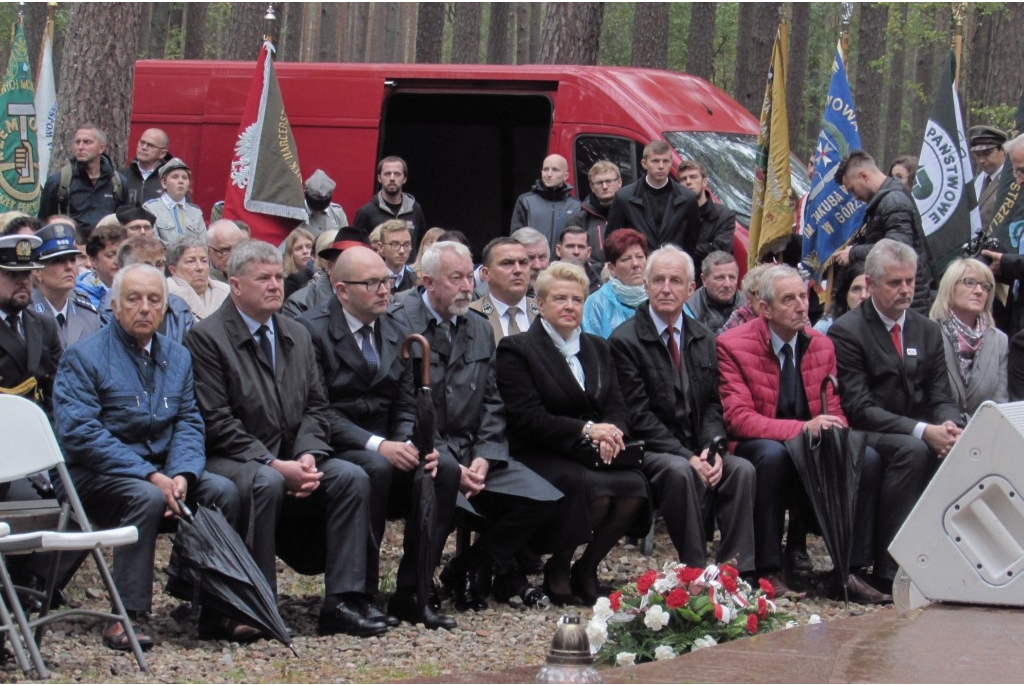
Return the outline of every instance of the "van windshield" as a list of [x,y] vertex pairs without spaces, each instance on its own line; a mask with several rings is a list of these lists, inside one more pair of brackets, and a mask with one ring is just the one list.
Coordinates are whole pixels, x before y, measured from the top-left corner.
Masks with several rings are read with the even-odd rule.
[[[691,159],[700,163],[707,171],[708,184],[719,201],[735,211],[739,222],[749,228],[752,208],[753,172],[755,164],[756,135],[708,132],[665,132],[665,139],[683,159]],[[809,189],[810,185],[804,163],[791,154],[792,189],[796,198],[803,196]]]

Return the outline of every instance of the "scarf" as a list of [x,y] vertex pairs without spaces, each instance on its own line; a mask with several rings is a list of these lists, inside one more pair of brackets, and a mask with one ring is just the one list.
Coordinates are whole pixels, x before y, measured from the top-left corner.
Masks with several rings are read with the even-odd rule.
[[954,313],[950,312],[950,318],[940,322],[941,328],[952,345],[957,362],[961,378],[965,386],[969,385],[973,375],[975,359],[982,346],[987,326],[986,322],[979,316],[975,327],[971,328],[959,319]]
[[613,275],[609,280],[613,293],[618,301],[622,304],[630,308],[635,309],[648,298],[643,285],[630,286],[624,284]]
[[577,356],[580,350],[580,337],[581,329],[578,327],[573,331],[568,340],[564,339],[546,320],[541,319],[542,325],[557,349],[564,357],[574,377],[581,388],[585,390],[585,377],[583,368]]

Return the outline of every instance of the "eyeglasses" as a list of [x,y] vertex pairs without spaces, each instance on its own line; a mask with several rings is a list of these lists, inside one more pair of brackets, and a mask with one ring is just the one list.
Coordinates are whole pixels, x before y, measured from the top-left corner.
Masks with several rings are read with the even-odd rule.
[[159,150],[164,149],[163,147],[149,142],[145,140],[140,140],[138,144],[139,148],[150,149],[150,148]]
[[909,178],[909,174],[895,173],[893,173],[892,176],[893,178],[901,180],[904,180]]
[[234,247],[232,246],[221,248],[216,247],[208,245],[208,249],[216,253],[222,257],[231,253]]
[[384,244],[391,249],[396,251],[400,250],[404,250],[406,251],[411,250],[412,244],[411,242],[402,242],[392,241]]
[[341,281],[347,285],[363,285],[368,293],[377,293],[383,284],[389,291],[395,286],[396,278],[392,276],[390,276],[383,279],[369,279],[361,281]]
[[600,187],[612,185],[620,181],[620,177],[611,179],[595,180],[591,182],[591,185]]
[[971,277],[965,277],[957,281],[971,290],[979,286],[987,293],[991,292],[994,287],[992,284],[975,279]]

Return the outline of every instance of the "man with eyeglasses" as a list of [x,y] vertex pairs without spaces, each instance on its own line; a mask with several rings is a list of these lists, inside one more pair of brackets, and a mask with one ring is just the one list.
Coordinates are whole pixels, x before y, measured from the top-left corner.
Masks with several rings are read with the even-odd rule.
[[206,238],[210,267],[210,278],[227,283],[226,271],[229,258],[233,247],[245,237],[235,222],[227,219],[221,219],[211,223],[206,232]]
[[[410,442],[415,419],[414,386],[411,360],[403,360],[399,352],[404,338],[414,331],[406,318],[388,312],[393,277],[382,258],[368,247],[355,246],[342,251],[331,273],[336,295],[326,305],[307,312],[297,319],[310,332],[327,397],[330,443],[338,458],[359,465],[370,477],[370,525],[376,549],[367,554],[365,595],[377,595],[379,579],[379,553],[388,517],[408,516],[415,495],[412,491],[413,473],[420,461],[417,449]],[[416,600],[416,527],[407,519],[404,542],[404,553],[397,572],[396,591],[387,608],[393,626],[400,620],[423,624],[429,629],[456,627],[455,620],[438,612],[429,602],[421,611]],[[436,566],[453,519],[460,478],[460,466],[450,454],[439,456],[436,450],[427,456],[426,468],[433,476],[436,502],[431,570]]]
[[405,221],[399,220],[388,220],[374,228],[370,236],[371,243],[383,259],[394,280],[392,294],[412,289],[419,283],[415,272],[407,266],[413,245],[411,233]]
[[599,160],[589,170],[588,179],[591,192],[582,204],[580,210],[572,215],[566,222],[566,227],[579,226],[587,230],[591,252],[591,259],[603,264],[604,258],[603,246],[611,203],[616,193],[622,186],[621,175],[617,166],[608,160]]
[[[858,261],[863,262],[874,245],[884,238],[898,241],[912,247],[918,254],[925,255],[925,242],[920,214],[913,198],[898,179],[889,177],[880,170],[872,157],[864,151],[854,150],[840,161],[834,177],[852,194],[867,205],[863,229],[857,232],[847,245],[835,253],[836,262],[841,266]],[[914,297],[911,308],[926,317],[932,301],[930,278],[925,260],[921,259],[917,263]]]
[[125,205],[118,208],[115,214],[117,220],[124,228],[129,238],[141,235],[153,235],[156,218],[153,214],[143,208],[130,205]]
[[129,164],[119,171],[127,179],[126,190],[126,202],[140,207],[147,201],[157,198],[162,192],[159,170],[161,166],[172,159],[173,155],[168,151],[169,141],[167,134],[160,129],[152,128],[144,131],[138,141],[136,156]]

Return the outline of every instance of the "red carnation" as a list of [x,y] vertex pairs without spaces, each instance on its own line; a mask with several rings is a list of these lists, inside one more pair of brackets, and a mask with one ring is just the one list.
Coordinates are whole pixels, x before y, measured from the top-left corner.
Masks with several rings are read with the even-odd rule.
[[731,594],[736,594],[738,589],[735,577],[727,574],[723,574],[719,577],[724,588]]
[[670,609],[676,609],[685,606],[688,602],[691,596],[683,589],[678,587],[674,589],[666,596],[665,600],[666,606]]
[[640,577],[637,581],[637,589],[640,595],[646,595],[653,584],[658,578],[659,575],[657,571],[649,570]]
[[752,634],[756,634],[758,631],[758,617],[754,614],[749,614],[747,618],[746,627],[747,631]]
[[760,588],[770,600],[776,598],[776,592],[774,586],[770,582],[763,578],[759,578],[759,584]]
[[621,590],[617,590],[609,595],[610,607],[613,611],[619,611],[621,604],[620,600],[622,595],[623,594]]
[[703,576],[705,570],[695,567],[683,567],[676,569],[676,574],[678,579],[681,583],[688,584],[697,580]]
[[730,577],[734,579],[739,577],[739,574],[736,568],[730,565],[726,564],[720,564],[719,567],[720,573],[722,576],[726,576]]
[[767,600],[762,596],[757,598],[757,614],[759,618],[763,620],[767,617],[768,607]]

